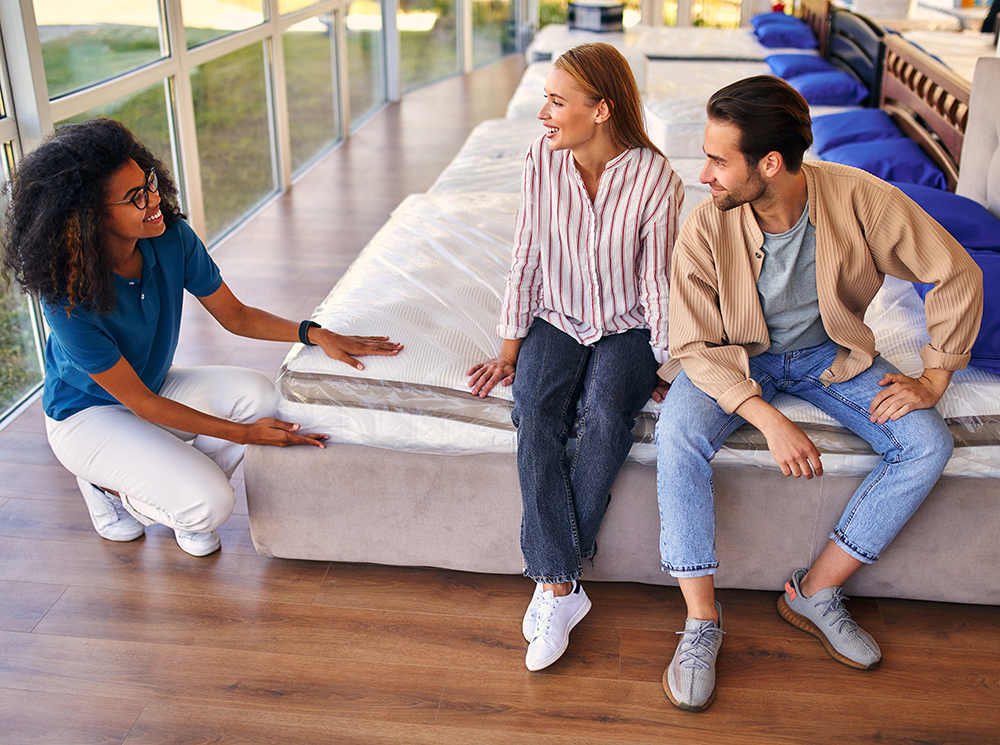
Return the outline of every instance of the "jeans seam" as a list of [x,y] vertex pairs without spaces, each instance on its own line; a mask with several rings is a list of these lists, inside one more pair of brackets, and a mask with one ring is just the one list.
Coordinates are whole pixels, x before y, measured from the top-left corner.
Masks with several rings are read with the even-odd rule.
[[[871,416],[868,412],[857,404],[852,400],[844,396],[837,391],[825,385],[819,380],[810,376],[803,379],[816,388],[823,390],[826,394],[835,398],[842,404],[852,409],[858,414],[862,416]],[[891,430],[876,422],[874,424],[899,452],[903,449],[902,445],[896,438]]]
[[[567,500],[568,514],[570,518],[570,528],[577,565],[576,576],[570,579],[577,579],[582,573],[582,563],[579,534],[574,505],[571,478],[573,464],[571,463],[563,473],[564,489],[564,495]],[[575,398],[575,394],[581,384],[591,357],[596,349],[589,354],[581,355],[581,363],[577,369],[577,373],[570,388],[561,412],[564,425],[564,435],[568,436],[570,425],[566,424],[570,406]],[[560,582],[569,580],[559,580]]]

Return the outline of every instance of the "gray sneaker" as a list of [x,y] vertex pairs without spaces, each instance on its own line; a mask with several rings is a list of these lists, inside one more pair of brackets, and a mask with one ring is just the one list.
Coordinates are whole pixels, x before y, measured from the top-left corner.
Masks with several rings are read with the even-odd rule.
[[671,662],[664,672],[662,681],[665,693],[674,705],[686,711],[699,712],[708,708],[715,699],[715,664],[722,641],[721,618],[721,606],[717,601],[716,605],[719,616],[719,624],[707,620],[687,619],[684,632],[675,632],[682,636]]
[[843,604],[844,597],[840,587],[828,587],[807,598],[802,594],[799,585],[806,573],[807,569],[797,569],[785,587],[785,593],[778,599],[778,610],[783,619],[800,629],[818,637],[830,655],[840,662],[851,667],[864,670],[876,667],[881,662],[881,652],[875,640],[854,621]]

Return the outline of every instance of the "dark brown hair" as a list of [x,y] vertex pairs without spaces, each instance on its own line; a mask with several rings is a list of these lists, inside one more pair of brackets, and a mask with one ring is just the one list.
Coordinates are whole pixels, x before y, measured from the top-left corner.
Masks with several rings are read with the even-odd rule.
[[747,78],[731,84],[718,91],[708,100],[707,111],[710,120],[729,123],[740,130],[740,149],[752,169],[762,158],[772,151],[780,153],[789,172],[796,173],[800,169],[804,153],[812,144],[811,121],[808,104],[796,90],[779,78],[765,75]]

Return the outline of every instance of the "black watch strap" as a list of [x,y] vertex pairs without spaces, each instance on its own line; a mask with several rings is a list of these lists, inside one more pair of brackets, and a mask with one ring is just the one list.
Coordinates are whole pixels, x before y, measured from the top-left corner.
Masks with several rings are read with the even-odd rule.
[[308,340],[308,332],[310,328],[319,328],[320,324],[310,320],[304,320],[299,324],[298,337],[301,343],[308,346],[314,346],[316,345]]

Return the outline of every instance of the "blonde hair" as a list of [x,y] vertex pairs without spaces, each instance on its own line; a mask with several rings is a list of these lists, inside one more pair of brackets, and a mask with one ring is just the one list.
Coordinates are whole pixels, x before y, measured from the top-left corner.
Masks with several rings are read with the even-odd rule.
[[642,104],[637,85],[628,63],[619,51],[609,44],[597,42],[579,45],[563,53],[553,64],[570,75],[594,105],[603,100],[607,102],[610,113],[608,131],[613,143],[624,148],[648,148],[663,156],[662,152],[652,142],[645,130]]

